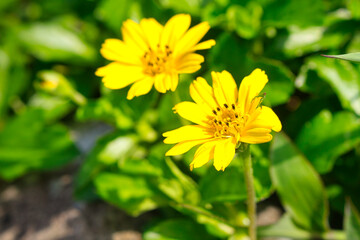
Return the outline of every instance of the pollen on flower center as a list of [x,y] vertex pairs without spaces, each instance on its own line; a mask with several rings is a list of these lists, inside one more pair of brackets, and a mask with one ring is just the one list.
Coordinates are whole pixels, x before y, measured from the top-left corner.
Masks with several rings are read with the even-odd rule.
[[226,104],[225,103],[223,108],[217,107],[217,108],[213,110],[214,117],[211,121],[215,129],[214,137],[234,137],[239,140],[241,131],[244,128],[245,124],[248,119],[248,114],[244,115],[242,115],[235,105],[236,104],[232,104],[230,107]]
[[144,67],[144,73],[151,76],[155,76],[157,74],[162,73],[166,71],[168,67],[167,66],[171,57],[172,53],[172,52],[167,44],[163,47],[161,47],[158,43],[157,48],[158,49],[153,49],[149,47],[148,51],[146,52],[145,53],[142,59],[142,60]]

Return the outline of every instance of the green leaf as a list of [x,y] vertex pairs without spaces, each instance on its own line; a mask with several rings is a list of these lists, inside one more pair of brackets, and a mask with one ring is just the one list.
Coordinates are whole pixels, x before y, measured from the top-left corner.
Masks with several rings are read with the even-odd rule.
[[104,98],[108,99],[114,109],[118,109],[124,114],[135,122],[139,120],[147,111],[152,108],[158,98],[159,94],[154,88],[150,93],[135,98],[130,101],[126,99],[127,94],[128,90],[127,88],[123,89],[115,90],[107,89],[102,87]]
[[26,27],[23,27],[19,32],[19,39],[31,54],[43,61],[62,61],[74,63],[89,62],[93,61],[95,57],[95,50],[81,39],[78,35],[54,23],[34,23]]
[[298,147],[306,156],[318,172],[323,174],[329,172],[332,168],[337,158],[341,155],[351,150],[360,143],[360,120],[352,112],[339,112],[333,115],[328,110],[324,110],[304,126],[299,135],[296,142]]
[[156,208],[160,206],[165,203],[163,196],[158,194],[155,189],[153,189],[146,179],[142,177],[131,176],[127,176],[127,175],[102,172],[94,179],[94,183],[98,194],[104,199],[109,202],[121,208],[133,216],[137,216],[142,213]]
[[330,95],[332,96],[310,98],[306,100],[299,100],[299,102],[294,102],[292,107],[297,109],[290,115],[286,119],[282,119],[283,130],[287,133],[287,135],[294,139],[297,137],[300,131],[305,124],[307,122],[314,118],[317,115],[324,109],[327,109],[333,112],[338,111],[341,107],[340,103],[335,95]]
[[[230,165],[224,172],[217,171],[212,167],[209,168],[207,173],[200,181],[199,186],[203,201],[207,203],[232,201],[239,200],[241,201],[247,199],[246,190],[246,186],[244,180],[243,164],[239,156],[235,156]],[[257,146],[253,145],[252,148],[252,153],[254,160],[253,164],[254,172],[254,182],[257,201],[260,201],[270,195],[272,188],[272,186],[269,174],[269,161],[263,155],[261,151]]]
[[190,219],[173,219],[169,220],[163,221],[145,231],[143,236],[144,240],[200,240],[215,239],[214,237],[210,236],[202,225],[198,224]]
[[308,64],[310,63],[308,62],[301,66],[300,71],[295,81],[295,86],[302,91],[313,95],[322,97],[326,96],[333,95],[334,92],[329,83],[323,80],[318,74],[318,73],[312,64]]
[[350,11],[353,18],[356,19],[360,19],[360,0],[347,0],[346,3],[347,3],[347,7]]
[[136,146],[137,142],[137,137],[127,133],[123,131],[119,131],[110,134],[106,136],[99,140],[88,156],[84,163],[81,167],[75,180],[75,193],[76,197],[81,198],[85,198],[91,191],[92,186],[92,182],[101,171],[105,170],[107,167],[116,165],[120,162],[124,162],[127,157],[133,150]]
[[10,61],[9,57],[6,52],[1,49],[0,50],[0,116],[4,113],[6,106],[7,108],[8,99],[7,94],[8,96],[8,92],[6,91],[8,87],[8,73],[9,69]]
[[15,0],[4,0],[0,2],[0,11],[3,11],[4,10],[15,3],[17,1]]
[[360,52],[355,52],[357,53],[352,53],[337,55],[322,55],[325,57],[331,58],[335,58],[349,61],[360,62]]
[[129,117],[119,108],[114,107],[108,99],[104,98],[102,98],[95,100],[89,100],[85,105],[78,108],[76,113],[76,117],[79,121],[100,120],[114,125],[121,129],[128,129],[132,127],[134,123]]
[[[26,89],[28,85],[29,75],[25,67],[25,56],[19,52],[18,46],[10,46],[9,42],[14,41],[9,35],[5,47],[0,49],[0,117],[5,114],[8,106],[21,93]],[[13,80],[16,79],[16,81]]]
[[231,5],[227,10],[226,15],[228,23],[227,24],[229,29],[234,29],[238,35],[246,39],[250,39],[255,37],[260,30],[261,22],[262,10],[261,6],[254,2],[250,2],[245,8],[239,5]]
[[308,161],[303,156],[299,150],[294,146],[289,138],[283,134],[275,134],[273,142],[270,152],[270,158],[272,162],[270,169],[272,181],[280,197],[285,208],[295,223],[307,230],[312,231],[324,231],[328,229],[327,216],[328,218],[328,205],[324,187],[320,177]]
[[353,204],[350,199],[347,199],[345,208],[344,227],[346,234],[346,239],[356,240],[360,240],[360,215],[359,213]]
[[38,109],[42,109],[44,112],[44,118],[48,121],[52,121],[60,119],[64,117],[74,109],[74,106],[69,100],[53,96],[51,96],[47,94],[37,93],[32,96],[29,101],[28,106],[31,108]]
[[[284,214],[279,221],[274,224],[267,226],[260,227],[257,229],[259,237],[266,238],[271,238],[278,239],[276,238],[297,239],[307,240],[316,239],[334,239],[345,240],[345,236],[344,232],[340,231],[330,231],[322,233],[320,232],[315,233],[304,230],[295,225],[288,214]],[[351,239],[350,237],[346,239]]]
[[186,204],[178,204],[174,206],[175,209],[184,214],[190,216],[194,219],[199,223],[205,226],[207,230],[211,235],[223,238],[231,236],[235,233],[235,228],[228,223],[229,222],[224,219],[214,214],[210,211],[199,206],[197,206]]
[[249,65],[248,56],[248,52],[250,48],[248,43],[237,39],[232,35],[225,32],[220,35],[216,40],[216,44],[211,50],[208,57],[212,72],[213,71],[221,71],[226,70],[230,72],[238,83],[242,76],[249,74],[249,70],[251,63]]
[[338,49],[342,47],[352,37],[350,33],[356,30],[357,23],[350,20],[348,21],[341,19],[332,22],[325,25],[327,26],[316,26],[303,28],[297,27],[291,27],[285,30],[280,30],[273,39],[273,40],[268,43],[268,47],[266,49],[266,55],[269,55],[277,59],[291,58],[303,56],[308,53],[316,52],[321,50]]
[[337,95],[343,107],[350,110],[354,111],[358,115],[360,115],[360,74],[358,70],[349,62],[343,61],[339,61],[335,59],[326,58],[320,57],[314,57],[309,60],[309,63],[312,67],[324,81],[328,82],[334,91]]
[[256,61],[254,61],[253,65],[253,69],[259,68],[265,71],[269,79],[268,83],[267,83],[262,91],[263,92],[267,93],[264,100],[264,105],[276,106],[287,102],[294,91],[294,76],[290,70],[282,63],[279,61],[267,59],[263,59]]
[[284,214],[276,223],[268,226],[259,227],[257,230],[259,237],[285,237],[293,239],[311,239],[311,233],[300,228],[293,223],[291,218],[288,214]]
[[322,1],[303,0],[301,1],[273,1],[265,7],[263,20],[266,24],[278,27],[281,27],[295,25],[303,27],[317,25],[321,25],[325,16],[324,5]]
[[180,12],[189,13],[196,16],[200,14],[202,0],[159,0],[158,2],[163,9],[170,8],[176,11],[176,12]]
[[54,124],[50,125],[46,124],[43,111],[38,109],[33,109],[27,111],[6,124],[0,135],[0,176],[7,180],[12,180],[24,174],[28,171],[52,169],[63,165],[74,159],[79,154],[71,139],[67,128],[59,124]]
[[120,31],[123,21],[134,16],[138,18],[142,18],[139,11],[138,1],[126,0],[102,0],[95,11],[96,17],[102,21],[110,28],[116,33],[120,33]]

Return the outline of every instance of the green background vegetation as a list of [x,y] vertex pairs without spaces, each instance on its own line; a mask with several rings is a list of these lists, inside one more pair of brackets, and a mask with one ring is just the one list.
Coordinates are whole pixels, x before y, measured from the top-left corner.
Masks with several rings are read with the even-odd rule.
[[[80,155],[87,156],[77,174],[75,198],[87,201],[101,199],[122,209],[134,216],[153,209],[159,209],[159,217],[144,229],[144,239],[240,239],[246,232],[245,187],[241,162],[236,158],[224,172],[218,172],[209,164],[190,173],[188,166],[192,159],[194,151],[175,158],[165,158],[164,154],[170,146],[163,144],[161,134],[182,125],[181,120],[170,110],[177,101],[171,92],[161,95],[153,89],[150,94],[126,101],[127,89],[111,90],[103,88],[100,78],[94,76],[95,69],[107,63],[98,52],[105,38],[121,38],[120,28],[124,20],[131,18],[137,21],[144,17],[153,17],[163,24],[176,13],[191,13],[193,24],[207,20],[212,27],[204,39],[215,39],[217,43],[212,49],[200,52],[206,57],[202,69],[192,75],[182,75],[178,90],[181,100],[189,100],[188,86],[195,77],[203,76],[210,81],[210,71],[229,70],[238,83],[256,67],[266,70],[270,81],[264,90],[267,94],[264,104],[273,108],[283,122],[283,131],[275,136],[271,143],[252,146],[257,201],[261,201],[277,194],[285,210],[283,217],[276,225],[259,228],[259,236],[286,236],[303,239],[314,237],[333,239],[360,239],[360,218],[356,209],[360,209],[360,64],[334,59],[323,58],[320,54],[337,54],[360,51],[360,0],[285,0],[281,1],[269,0],[238,1],[232,0],[104,0],[100,1],[60,0],[43,1],[1,0],[0,8],[0,176],[9,182],[32,171],[45,171],[63,166]],[[100,139],[89,153],[80,153],[70,132],[70,125],[93,121],[104,122],[114,127],[112,131]],[[55,91],[47,91],[41,87],[41,82],[50,78],[63,83]],[[87,98],[82,99],[78,92]]]

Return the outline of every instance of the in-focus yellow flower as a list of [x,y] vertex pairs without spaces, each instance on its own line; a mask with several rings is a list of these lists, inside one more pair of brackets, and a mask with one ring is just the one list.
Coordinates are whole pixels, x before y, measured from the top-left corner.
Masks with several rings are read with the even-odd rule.
[[118,39],[107,39],[100,50],[103,57],[114,62],[100,68],[96,71],[96,75],[101,77],[106,87],[113,89],[120,89],[132,84],[127,96],[128,99],[148,93],[154,85],[158,92],[164,93],[169,90],[175,91],[178,84],[178,75],[181,73],[193,73],[201,68],[200,64],[204,61],[204,57],[193,52],[199,50],[211,48],[215,44],[215,40],[209,40],[199,43],[199,42],[208,31],[210,27],[207,22],[203,22],[189,29],[191,18],[189,14],[178,14],[173,17],[163,26],[152,18],[146,19],[142,19],[139,24],[129,19],[123,23],[122,30],[123,41]]
[[268,142],[272,139],[271,130],[280,131],[282,127],[280,120],[270,107],[260,106],[264,95],[259,95],[267,82],[268,78],[264,71],[256,68],[251,74],[242,80],[239,90],[237,88],[236,83],[230,73],[226,71],[220,72],[212,72],[213,87],[209,86],[205,79],[200,77],[193,81],[190,87],[190,95],[195,102],[181,102],[174,107],[174,111],[184,118],[199,125],[188,125],[162,134],[167,138],[163,141],[168,144],[178,143],[165,154],[169,156],[183,154],[195,146],[202,144],[197,150],[193,160],[190,165],[190,169],[197,168],[207,163],[209,160],[214,159],[214,165],[217,170],[224,170],[231,162],[235,154],[235,150],[241,142],[253,144]]

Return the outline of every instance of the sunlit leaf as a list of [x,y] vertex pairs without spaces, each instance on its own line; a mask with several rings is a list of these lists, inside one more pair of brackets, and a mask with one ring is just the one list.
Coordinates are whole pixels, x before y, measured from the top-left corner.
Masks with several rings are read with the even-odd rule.
[[144,240],[172,240],[170,239],[177,240],[205,240],[209,239],[210,240],[215,238],[211,236],[206,232],[203,226],[195,222],[190,219],[172,219],[161,222],[147,230],[145,232],[143,236]]
[[324,110],[304,126],[299,135],[296,142],[299,148],[303,152],[319,173],[326,173],[330,171],[337,157],[349,151],[360,143],[360,119],[350,112],[340,112],[333,115],[328,110]]
[[308,240],[320,238],[321,239],[340,239],[345,240],[345,233],[341,231],[316,232],[310,232],[300,228],[295,224],[292,221],[288,214],[284,214],[276,223],[271,225],[258,228],[258,236],[265,238],[283,238]]
[[322,55],[325,57],[331,58],[335,58],[349,61],[360,62],[360,52],[355,52],[357,53],[352,53],[337,55]]
[[360,19],[360,1],[358,0],[347,0],[346,3],[347,3],[347,7],[351,12],[353,18],[356,19]]
[[63,61],[75,63],[90,62],[94,60],[95,54],[95,50],[81,39],[78,35],[54,23],[34,23],[21,29],[19,33],[19,37],[22,43],[31,54],[43,61]]
[[305,26],[322,25],[325,13],[324,8],[324,3],[321,1],[304,0],[302,1],[272,1],[271,4],[267,5],[264,10],[264,20],[269,24],[274,25],[279,27],[295,25],[304,27]]
[[112,204],[121,208],[131,215],[136,216],[143,212],[151,210],[156,208],[162,205],[165,201],[164,196],[159,194],[156,190],[152,188],[145,178],[112,173],[102,172],[94,179],[95,186],[98,194],[104,199]]
[[128,129],[133,126],[133,123],[129,117],[124,114],[120,108],[115,108],[107,98],[101,98],[96,100],[88,100],[87,104],[77,109],[76,116],[79,121],[99,120],[104,121],[108,123],[113,124],[121,129]]
[[137,1],[127,0],[103,0],[98,6],[96,10],[96,14],[97,18],[104,22],[107,26],[111,28],[115,33],[120,34],[120,30],[123,22],[127,19],[132,17],[132,13],[136,18],[142,18],[139,15],[139,7]]
[[261,18],[263,10],[260,5],[259,5],[254,2],[251,2],[245,7],[238,5],[233,5],[228,8],[226,13],[227,23],[228,27],[235,30],[238,35],[246,39],[250,39],[256,36],[256,35],[260,29],[261,23]]
[[308,63],[318,74],[321,78],[329,84],[337,95],[343,107],[350,110],[354,111],[358,115],[360,115],[360,74],[358,70],[349,62],[345,61],[340,61],[335,59],[331,59],[322,57],[315,57],[310,59]]
[[52,96],[43,93],[39,93],[32,96],[28,103],[29,107],[37,109],[40,109],[44,110],[44,117],[48,120],[56,120],[61,118],[67,115],[68,113],[74,109],[74,106],[69,100],[58,97]]
[[[77,156],[78,152],[70,137],[67,128],[59,124],[50,125],[46,123],[43,111],[39,109],[33,109],[24,113],[6,124],[4,129],[0,133],[0,173],[1,177],[7,180],[12,180],[24,174],[28,171],[43,170],[51,169],[62,166],[72,160]],[[27,129],[23,130],[25,126]]]
[[276,189],[285,208],[295,223],[302,227],[304,229],[312,231],[325,231],[328,227],[327,219],[328,215],[328,205],[324,187],[320,177],[308,161],[303,156],[301,152],[294,146],[289,138],[283,134],[276,134],[271,147],[270,157],[272,162],[270,169],[272,181]]
[[346,239],[356,240],[360,240],[360,215],[358,211],[353,204],[350,199],[347,199],[345,207],[344,227],[345,229],[346,235]]
[[298,27],[294,27],[276,32],[276,36],[270,41],[265,49],[265,52],[272,57],[278,59],[284,59],[302,56],[308,53],[315,52],[322,50],[333,49],[338,49],[344,45],[351,37],[351,32],[355,31],[358,24],[354,21],[338,19],[337,21],[331,22],[326,25],[308,27],[304,28]]
[[137,141],[136,137],[126,132],[115,132],[104,137],[98,141],[96,145],[92,150],[79,171],[77,177],[75,181],[75,195],[79,198],[86,198],[87,194],[91,196],[92,187],[92,183],[94,179],[101,171],[105,170],[109,166],[116,166],[120,162],[125,160],[128,156],[128,155],[136,145]]

